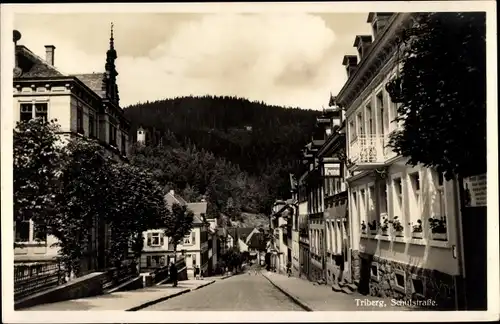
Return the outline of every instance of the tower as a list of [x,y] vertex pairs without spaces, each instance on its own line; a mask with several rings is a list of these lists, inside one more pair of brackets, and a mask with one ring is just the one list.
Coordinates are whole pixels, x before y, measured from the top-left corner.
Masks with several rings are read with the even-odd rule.
[[106,98],[113,102],[117,105],[119,105],[119,97],[118,88],[116,82],[116,77],[118,76],[118,72],[116,70],[115,62],[117,58],[117,53],[114,47],[114,26],[111,22],[111,30],[110,37],[109,48],[106,54],[105,73],[103,79],[103,88],[106,94]]
[[137,131],[137,143],[144,145],[146,141],[146,131],[141,127],[139,127]]

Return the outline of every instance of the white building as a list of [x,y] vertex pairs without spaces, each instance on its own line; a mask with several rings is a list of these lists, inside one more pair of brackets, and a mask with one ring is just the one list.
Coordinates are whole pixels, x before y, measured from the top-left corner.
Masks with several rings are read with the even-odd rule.
[[[370,13],[368,20],[373,26],[373,43],[371,36],[356,36],[355,45],[358,51],[359,62],[352,56],[346,56],[344,60],[349,78],[336,98],[346,111],[347,125],[347,142],[349,207],[350,241],[353,262],[359,260],[360,268],[354,268],[352,276],[355,281],[359,280],[358,291],[381,296],[432,298],[443,307],[454,303],[457,289],[455,282],[460,273],[457,255],[457,224],[459,217],[456,181],[443,181],[442,175],[431,169],[420,166],[412,167],[406,164],[407,160],[391,151],[386,145],[390,134],[401,126],[393,121],[397,114],[397,106],[391,100],[384,86],[397,74],[397,48],[396,35],[402,28],[410,25],[412,21],[410,13],[389,14]],[[431,230],[429,218],[446,219],[446,225],[436,233]]]

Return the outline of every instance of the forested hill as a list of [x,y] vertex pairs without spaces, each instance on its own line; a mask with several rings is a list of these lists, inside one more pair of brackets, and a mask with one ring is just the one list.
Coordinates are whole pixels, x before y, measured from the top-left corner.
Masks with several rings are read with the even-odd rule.
[[266,105],[262,102],[252,102],[246,99],[231,97],[215,97],[211,96],[195,97],[191,96],[137,104],[125,108],[125,114],[132,124],[131,134],[135,139],[137,127],[141,126],[145,129],[171,133],[167,137],[174,135],[177,141],[186,147],[194,147],[213,153],[216,157],[228,161],[250,176],[258,178],[262,185],[269,188],[269,195],[277,197],[266,197],[272,199],[289,194],[289,172],[293,172],[301,149],[310,138],[318,111],[307,110]]

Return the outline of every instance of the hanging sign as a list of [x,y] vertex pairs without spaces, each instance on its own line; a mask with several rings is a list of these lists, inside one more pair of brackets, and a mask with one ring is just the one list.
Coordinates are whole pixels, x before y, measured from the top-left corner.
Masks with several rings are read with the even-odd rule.
[[487,205],[487,178],[486,174],[481,174],[483,175],[478,175],[464,178],[465,205],[468,207],[478,207]]
[[327,176],[340,176],[341,174],[341,168],[340,163],[326,163],[324,166],[324,175]]

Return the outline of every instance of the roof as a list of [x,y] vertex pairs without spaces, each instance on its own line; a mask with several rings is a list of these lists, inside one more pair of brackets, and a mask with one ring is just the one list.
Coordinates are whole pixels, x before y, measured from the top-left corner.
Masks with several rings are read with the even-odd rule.
[[195,202],[193,203],[189,203],[187,204],[189,209],[196,215],[199,215],[206,214],[207,210],[207,202]]
[[104,73],[89,73],[85,74],[77,74],[71,75],[77,78],[81,81],[88,87],[102,98],[106,97],[105,96],[105,89],[103,89],[103,81]]
[[179,195],[173,191],[169,191],[165,196],[165,198],[169,207],[175,203],[185,206],[188,204],[186,200]]
[[15,50],[17,55],[18,61],[18,67],[22,69],[22,74],[17,78],[21,79],[40,78],[60,77],[65,75],[59,71],[53,66],[49,64],[44,60],[35,54],[33,52],[23,45],[17,45]]
[[245,242],[247,241],[247,239],[251,233],[256,229],[252,227],[253,228],[237,228],[237,233],[239,238]]
[[372,42],[372,36],[370,35],[356,35],[354,45],[352,46],[356,47],[361,43],[368,42]]
[[263,234],[259,232],[260,233],[255,233],[249,238],[248,245],[251,248],[262,250],[266,248],[266,242],[265,238]]
[[194,215],[193,218],[193,224],[199,225],[204,223],[204,222],[200,216],[198,215]]

